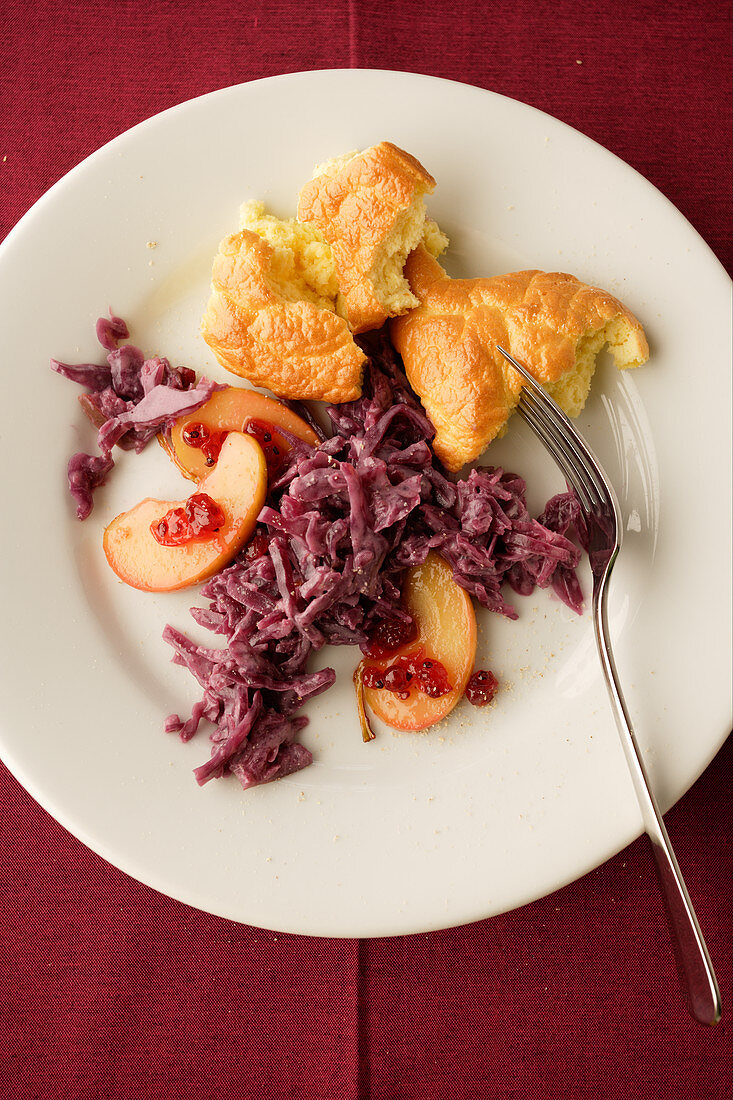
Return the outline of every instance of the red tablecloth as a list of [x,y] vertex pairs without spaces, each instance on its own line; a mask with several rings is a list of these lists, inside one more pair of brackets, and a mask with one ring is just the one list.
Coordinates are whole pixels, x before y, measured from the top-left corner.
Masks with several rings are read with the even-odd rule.
[[[641,841],[583,880],[521,910],[466,928],[393,940],[319,941],[255,930],[202,914],[144,888],[92,854],[53,822],[0,767],[0,1093],[15,1098],[355,1098],[595,1098],[715,1098],[729,1095],[731,984],[731,846],[729,841],[731,744],[666,819],[714,956],[729,1016],[716,1030],[701,1029],[686,1016],[681,1004],[646,847]],[[51,184],[104,141],[170,105],[226,85],[288,71],[346,66],[405,69],[466,81],[523,100],[570,123],[631,163],[675,203],[731,269],[731,145],[730,4],[676,0],[561,5],[544,0],[403,1],[395,6],[363,0],[306,5],[287,0],[184,5],[172,0],[75,0],[67,5],[6,0],[0,52],[0,238]]]

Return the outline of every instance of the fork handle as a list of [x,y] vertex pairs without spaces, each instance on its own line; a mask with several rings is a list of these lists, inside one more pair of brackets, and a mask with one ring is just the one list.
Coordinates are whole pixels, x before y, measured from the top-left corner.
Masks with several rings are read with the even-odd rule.
[[607,688],[612,702],[614,715],[642,815],[645,830],[650,840],[669,925],[676,962],[687,1006],[692,1016],[701,1023],[711,1025],[717,1023],[721,1015],[721,997],[713,967],[697,917],[652,790],[640,750],[620,687],[613,654],[609,644],[606,602],[606,587],[603,583],[594,594],[594,625],[596,639]]

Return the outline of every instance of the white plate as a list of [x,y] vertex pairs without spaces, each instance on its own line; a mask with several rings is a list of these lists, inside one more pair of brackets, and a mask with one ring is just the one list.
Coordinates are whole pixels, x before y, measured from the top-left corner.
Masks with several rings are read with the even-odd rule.
[[[604,860],[640,833],[640,820],[599,675],[588,616],[577,618],[546,592],[518,602],[519,622],[482,618],[479,659],[498,673],[504,688],[488,714],[463,704],[449,721],[426,735],[381,736],[367,747],[360,740],[350,682],[355,653],[336,651],[339,684],[309,708],[314,766],[279,783],[243,793],[234,779],[197,787],[190,770],[209,755],[204,733],[185,746],[161,731],[164,714],[189,707],[198,694],[186,671],[173,667],[160,636],[165,621],[189,628],[191,595],[150,596],[125,588],[108,569],[101,551],[101,528],[114,515],[143,496],[187,491],[161,450],[153,445],[140,459],[124,454],[90,521],[77,523],[65,490],[65,460],[94,439],[76,405],[77,388],[49,372],[48,359],[100,360],[93,322],[109,305],[129,321],[135,343],[210,374],[217,373],[197,332],[218,239],[236,227],[239,202],[259,195],[280,215],[293,213],[297,192],[316,162],[386,138],[414,153],[439,181],[428,208],[452,238],[449,267],[454,275],[486,274],[527,267],[568,270],[619,295],[647,326],[653,360],[642,370],[621,378],[604,362],[581,425],[614,477],[628,521],[628,536],[612,585],[611,620],[621,676],[660,801],[669,807],[704,769],[730,729],[729,545],[730,283],[721,266],[682,216],[636,172],[577,132],[524,105],[475,88],[404,73],[329,70],[270,79],[217,92],[167,111],[112,141],[61,180],[14,229],[0,251],[0,339],[5,405],[2,423],[4,481],[2,758],[33,796],[76,836],[124,871],[173,897],[225,917],[278,930],[334,936],[376,936],[435,929],[495,914],[548,893]],[[561,480],[519,420],[490,456],[529,478],[531,503],[539,508]]]

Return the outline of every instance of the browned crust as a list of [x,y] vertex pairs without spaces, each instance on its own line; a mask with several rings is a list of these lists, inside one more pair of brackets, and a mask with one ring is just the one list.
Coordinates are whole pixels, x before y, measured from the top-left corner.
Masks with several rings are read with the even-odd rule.
[[244,230],[224,239],[215,258],[212,273],[212,293],[200,327],[204,339],[225,368],[259,386],[266,387],[280,397],[341,402],[357,399],[361,392],[362,370],[366,357],[354,342],[346,321],[334,313],[308,301],[286,301],[269,278],[273,249],[255,233]]
[[505,424],[519,398],[522,382],[496,349],[497,343],[528,365],[541,383],[553,383],[575,367],[579,341],[583,336],[603,330],[612,321],[619,320],[628,329],[630,357],[621,366],[634,366],[648,359],[648,346],[641,325],[631,312],[609,293],[582,283],[572,275],[531,270],[487,278],[452,281],[421,245],[409,257],[404,271],[421,306],[391,323],[392,340],[403,358],[408,378],[437,429],[433,448],[449,470],[457,470],[480,455]]
[[308,182],[299,193],[298,220],[315,224],[331,246],[350,326],[356,333],[382,326],[389,314],[377,297],[371,277],[379,252],[401,213],[410,207],[416,192],[431,193],[436,182],[415,157],[389,142],[381,142],[348,161],[336,175],[320,175]]

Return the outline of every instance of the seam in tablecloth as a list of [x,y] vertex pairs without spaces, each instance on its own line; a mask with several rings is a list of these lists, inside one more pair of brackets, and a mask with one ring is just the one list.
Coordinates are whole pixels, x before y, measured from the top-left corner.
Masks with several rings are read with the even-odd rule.
[[349,0],[348,11],[349,56],[349,64],[353,69],[358,67],[357,21],[356,12],[356,6],[359,0]]
[[368,1027],[369,1023],[368,1012],[367,968],[368,964],[367,953],[368,941],[361,939],[357,941],[357,954],[356,958],[357,968],[356,994],[357,1016],[357,1079],[356,1100],[371,1100],[371,1082],[368,1037]]

